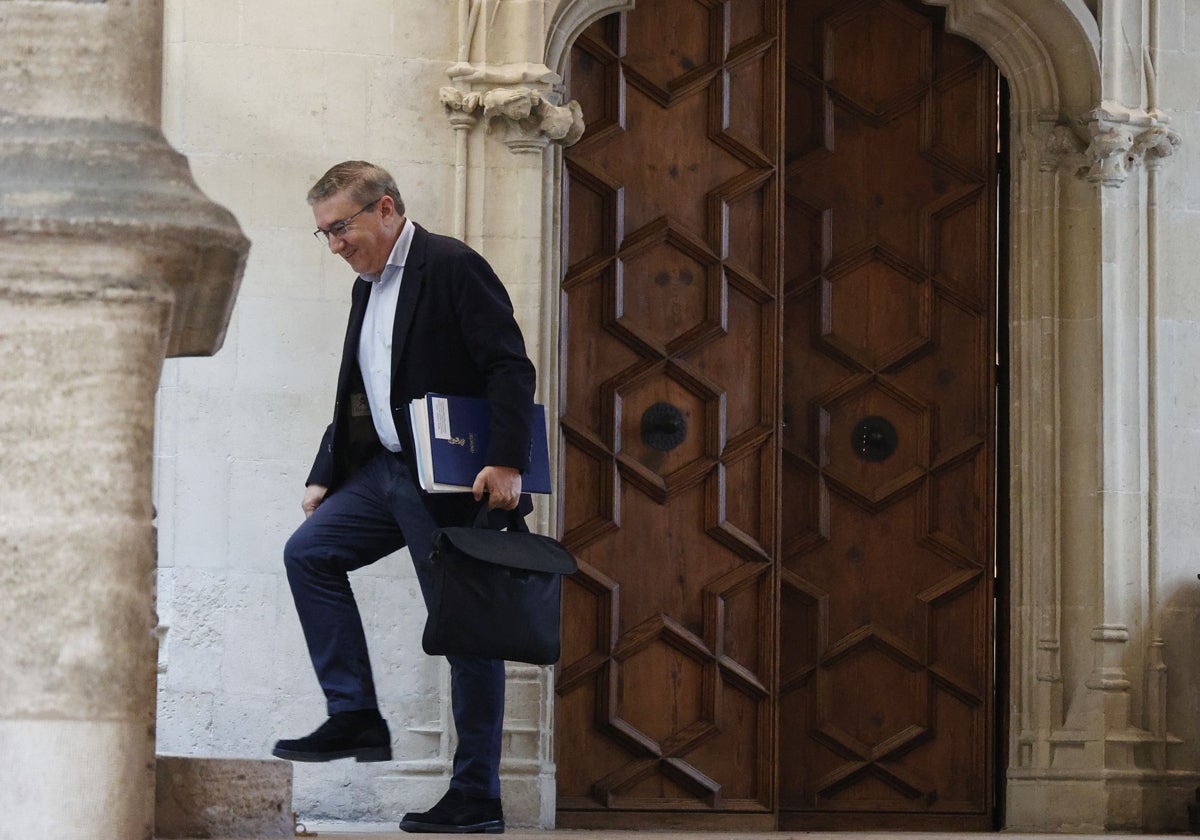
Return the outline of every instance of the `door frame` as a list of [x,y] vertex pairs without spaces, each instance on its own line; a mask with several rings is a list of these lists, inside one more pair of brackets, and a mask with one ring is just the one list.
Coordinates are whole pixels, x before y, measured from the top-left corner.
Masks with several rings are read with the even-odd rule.
[[[1047,791],[1073,781],[1050,772],[1051,734],[1066,714],[1063,681],[1081,679],[1078,663],[1093,656],[1094,647],[1077,641],[1063,619],[1062,570],[1085,548],[1065,537],[1063,506],[1077,498],[1081,489],[1098,489],[1097,465],[1078,453],[1105,420],[1105,413],[1087,393],[1101,393],[1106,373],[1070,363],[1101,358],[1101,330],[1069,332],[1065,322],[1082,315],[1101,316],[1094,288],[1101,269],[1099,234],[1105,220],[1092,184],[1075,176],[1088,144],[1079,119],[1096,109],[1100,87],[1099,29],[1082,0],[922,0],[947,9],[947,30],[974,42],[990,56],[1009,83],[1008,124],[1012,167],[1000,188],[1008,193],[1008,342],[1009,433],[1013,443],[998,478],[1007,477],[1006,496],[1012,499],[1007,524],[997,519],[997,539],[1008,543],[1008,581],[999,581],[1011,620],[1007,633],[997,626],[997,642],[1008,647],[1007,671],[996,682],[1006,682],[1009,699],[1001,708],[1015,713],[1003,722],[995,754],[1005,762],[996,776],[1002,788],[1002,827],[1052,825],[1055,815],[1046,813]],[[562,78],[575,39],[597,18],[636,7],[636,0],[559,0],[549,9],[545,64]],[[546,403],[556,405],[562,377],[557,355],[560,320],[558,286],[562,268],[556,255],[545,263],[541,340],[544,381],[552,383]],[[548,242],[561,242],[563,150],[556,147],[543,157],[543,228]],[[1111,516],[1101,503],[1071,508],[1069,526],[1100,534]],[[1064,241],[1061,218],[1069,211],[1082,236]],[[1117,393],[1104,401],[1117,401],[1138,383],[1120,380]]]
[[999,75],[999,139],[997,181],[996,341],[997,359],[995,379],[996,459],[995,554],[996,560],[994,641],[995,645],[994,704],[994,754],[993,829],[998,831],[1004,827],[1006,787],[1005,774],[1009,761],[1009,671],[1011,663],[1010,531],[1001,524],[1011,521],[1011,462],[1010,339],[1010,268],[1011,252],[1009,246],[1011,223],[1011,94],[1007,80]]

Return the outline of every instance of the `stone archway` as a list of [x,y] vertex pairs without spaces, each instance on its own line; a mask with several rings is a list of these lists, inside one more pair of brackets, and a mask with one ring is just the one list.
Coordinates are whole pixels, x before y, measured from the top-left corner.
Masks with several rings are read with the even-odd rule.
[[[1142,768],[1120,733],[1136,732],[1140,743],[1164,744],[1168,737],[1163,713],[1132,719],[1134,686],[1153,670],[1146,706],[1153,707],[1165,692],[1160,640],[1130,630],[1145,625],[1147,608],[1136,598],[1122,598],[1114,583],[1133,581],[1146,590],[1145,558],[1128,556],[1146,522],[1144,495],[1122,485],[1121,471],[1104,452],[1123,451],[1120,468],[1142,470],[1137,439],[1128,447],[1129,424],[1146,400],[1146,386],[1138,374],[1139,349],[1130,356],[1104,355],[1105,343],[1142,341],[1138,326],[1118,317],[1138,294],[1108,281],[1101,248],[1117,234],[1122,215],[1101,185],[1119,186],[1146,151],[1145,131],[1161,127],[1156,114],[1122,108],[1103,102],[1099,25],[1081,0],[924,0],[947,9],[947,28],[985,49],[1009,83],[1012,160],[1009,213],[1011,487],[1009,604],[1011,629],[1006,827],[1024,829],[1148,827],[1155,798],[1184,784],[1163,775],[1163,764]],[[550,14],[545,65],[562,76],[574,38],[599,17],[636,6],[636,1],[562,0]],[[544,219],[557,219],[562,161],[556,152],[552,167]],[[556,310],[544,322],[543,346],[553,346],[559,328]],[[544,288],[556,287],[558,266],[550,260]]]

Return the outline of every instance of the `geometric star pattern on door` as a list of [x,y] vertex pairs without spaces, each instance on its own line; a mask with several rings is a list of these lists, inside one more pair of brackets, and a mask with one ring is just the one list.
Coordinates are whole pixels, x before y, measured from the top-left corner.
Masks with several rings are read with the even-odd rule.
[[[596,599],[595,610],[604,617],[597,625],[608,630],[587,655],[561,667],[557,691],[567,693],[586,680],[599,678],[603,685],[598,712],[601,725],[612,739],[622,744],[634,758],[592,785],[594,796],[605,804],[613,804],[615,795],[655,773],[663,773],[712,807],[720,807],[721,785],[687,760],[687,754],[720,731],[723,690],[726,686],[760,702],[770,693],[752,667],[738,661],[724,650],[726,603],[750,589],[769,591],[769,566],[746,564],[705,588],[703,630],[698,636],[665,614],[652,617],[618,637],[610,631],[618,624],[619,586],[594,569],[582,565],[575,576]],[[655,732],[639,720],[638,709],[622,705],[621,680],[642,668],[657,669],[659,656],[668,651],[679,681],[699,694],[698,717],[671,731]]]
[[[729,472],[752,475],[769,464],[774,438],[768,405],[774,391],[769,330],[778,290],[772,236],[759,217],[778,198],[774,115],[746,124],[746,91],[757,98],[778,48],[769,16],[751,28],[721,0],[670,4],[673,45],[628,42],[632,55],[619,55],[600,40],[584,34],[576,43],[576,58],[607,90],[579,148],[589,156],[567,155],[565,187],[575,214],[562,287],[565,354],[586,358],[596,389],[590,396],[568,392],[561,420],[568,471],[594,477],[595,494],[566,517],[562,540],[581,560],[567,591],[574,611],[595,616],[590,642],[565,649],[557,686],[560,697],[595,685],[595,728],[624,755],[588,788],[591,799],[608,806],[653,776],[670,781],[681,795],[711,809],[728,804],[720,775],[728,769],[704,767],[708,744],[734,729],[723,720],[746,716],[734,695],[768,709],[772,666],[764,643],[726,643],[731,613],[747,616],[755,638],[770,639],[772,576],[770,519],[746,513],[746,501],[729,502]],[[711,577],[696,591],[699,607],[622,618],[621,586],[586,560],[621,532],[628,506],[700,507]],[[648,407],[660,401],[676,407],[687,426],[681,443],[666,452],[643,443],[639,425]],[[685,715],[668,723],[629,700],[631,688],[660,682],[666,672]],[[663,169],[663,193],[649,197],[624,189],[631,169],[648,161]],[[650,138],[626,128],[650,118],[659,126]],[[765,797],[767,775],[758,771],[754,797]],[[591,311],[599,316],[585,326],[571,319]],[[726,380],[736,371],[741,374],[732,397]],[[700,126],[709,142],[690,142]],[[771,716],[759,712],[764,733]]]
[[[801,662],[781,676],[785,692],[813,680],[821,702],[814,728],[825,745],[840,756],[843,761],[814,784],[814,800],[830,799],[865,774],[873,775],[908,798],[935,802],[939,796],[935,784],[906,768],[900,758],[924,744],[937,727],[935,692],[972,709],[983,704],[980,675],[960,673],[955,667],[938,660],[938,616],[945,610],[954,608],[958,598],[970,593],[980,582],[982,571],[975,569],[952,574],[918,596],[924,612],[917,636],[924,641],[918,649],[879,626],[864,625],[823,650],[819,658]],[[878,697],[879,708],[867,717],[877,725],[865,727],[861,721],[842,719],[846,704],[839,702],[838,692],[849,682],[857,693]],[[788,575],[784,585],[796,596],[817,604],[825,597],[794,575]],[[808,628],[798,627],[793,630],[825,636],[825,624],[817,619]],[[910,718],[888,714],[893,709],[916,710]]]
[[[739,819],[778,815],[777,827],[801,826],[814,812],[968,816],[957,825],[980,826],[988,810],[990,756],[993,418],[988,370],[994,351],[994,69],[978,49],[944,32],[943,13],[911,0],[810,0],[804,4],[747,0],[638,0],[637,9],[598,21],[576,41],[566,84],[589,116],[589,132],[564,155],[561,425],[564,479],[561,537],[581,563],[564,588],[564,647],[556,685],[560,823],[580,826],[653,812],[740,811]],[[891,429],[887,453],[868,461],[851,446],[868,418]],[[643,438],[643,419],[674,411],[672,442],[661,447]]]
[[[727,56],[696,64],[683,74],[668,78],[663,67],[635,69],[625,65],[615,77],[619,101],[639,96],[662,107],[701,105],[719,161],[713,166],[688,165],[694,192],[697,180],[707,178],[700,236],[673,215],[658,215],[637,229],[625,232],[625,195],[613,176],[573,160],[566,162],[571,201],[592,206],[589,219],[596,229],[616,232],[586,252],[569,254],[570,269],[563,285],[566,312],[575,311],[574,298],[591,294],[602,298],[603,328],[622,345],[621,364],[603,383],[604,412],[613,422],[596,434],[565,415],[562,422],[568,441],[583,443],[588,458],[612,457],[620,467],[618,475],[633,481],[660,503],[672,489],[686,489],[712,473],[722,455],[746,442],[725,439],[723,391],[683,358],[700,356],[707,343],[726,337],[726,316],[730,294],[760,301],[773,293],[761,275],[761,260],[752,254],[728,252],[729,244],[747,239],[730,233],[743,203],[759,201],[771,177],[771,163],[764,151],[728,127],[729,115],[704,103],[728,100],[745,67],[760,62],[771,41],[764,37],[745,42]],[[622,447],[623,434],[636,425],[625,406],[636,403],[641,388],[670,379],[697,425],[696,448],[687,459],[676,456],[653,465]],[[708,26],[684,25],[680,31],[701,33],[693,47],[698,54],[732,37],[722,1],[692,3],[686,13]],[[602,120],[590,127],[587,142],[598,143],[624,127],[620,119]],[[627,308],[627,301],[643,300],[670,286],[670,306]],[[577,44],[599,65],[616,61],[583,36]],[[759,423],[756,428],[738,431],[759,444],[770,432],[769,424]],[[592,520],[589,533],[597,536],[605,528]],[[609,160],[605,169],[619,171],[619,161]],[[658,137],[655,141],[670,150],[671,139]],[[609,363],[614,354],[604,353],[599,364]],[[640,289],[639,284],[655,284],[656,290]],[[665,201],[679,215],[680,204]],[[568,332],[566,351],[572,351]]]
[[[848,810],[903,806],[977,808],[987,794],[941,786],[909,758],[956,734],[977,749],[989,736],[981,727],[989,704],[986,659],[961,652],[980,649],[991,603],[986,522],[964,529],[951,514],[974,501],[988,484],[990,417],[986,379],[973,388],[971,371],[986,370],[990,300],[987,293],[988,150],[976,133],[946,128],[947,120],[989,93],[978,59],[948,70],[936,59],[931,19],[896,0],[827,4],[828,13],[815,19],[817,47],[788,61],[789,99],[804,110],[790,133],[784,210],[791,235],[786,277],[787,371],[804,370],[818,385],[805,405],[791,405],[785,413],[784,470],[801,514],[784,535],[782,600],[795,636],[811,636],[813,643],[782,653],[781,697],[810,733],[793,747],[821,752],[785,791],[792,808]],[[863,417],[887,418],[898,430],[888,457],[869,464],[856,455],[850,441]],[[879,604],[879,588],[889,585],[888,557],[908,558],[911,595],[891,607]],[[851,64],[843,59],[865,50],[886,50],[890,62]],[[887,538],[867,546],[857,532],[867,516]],[[886,148],[889,167],[864,166]]]

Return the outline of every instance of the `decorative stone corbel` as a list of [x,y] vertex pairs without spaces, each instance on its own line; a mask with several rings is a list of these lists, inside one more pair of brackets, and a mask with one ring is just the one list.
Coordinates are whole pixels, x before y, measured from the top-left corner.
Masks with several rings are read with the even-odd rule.
[[1086,153],[1089,160],[1088,179],[1106,186],[1120,187],[1139,164],[1154,166],[1161,164],[1162,159],[1172,155],[1181,142],[1180,134],[1169,127],[1169,118],[1158,110],[1131,109],[1112,103],[1105,103],[1080,120],[1088,129],[1091,141]]
[[439,89],[439,97],[448,118],[455,130],[463,130],[471,128],[477,121],[476,111],[480,109],[482,102],[482,97],[480,93],[460,90],[454,87],[446,86]]
[[1134,142],[1132,130],[1128,126],[1112,125],[1099,120],[1089,125],[1092,139],[1086,153],[1091,163],[1088,175],[1089,180],[1101,183],[1105,186],[1121,186],[1137,163],[1137,159],[1131,152]]
[[585,128],[581,107],[574,99],[564,106],[556,105],[542,92],[533,88],[523,87],[496,87],[482,91],[463,91],[454,87],[443,87],[440,91],[440,98],[452,123],[457,127],[466,119],[473,121],[482,116],[490,131],[494,122],[500,120],[505,132],[504,143],[515,152],[533,152],[542,150],[552,141],[569,147],[580,138]]
[[1045,123],[1042,139],[1041,159],[1038,166],[1042,172],[1053,172],[1058,170],[1069,160],[1074,158],[1080,161],[1088,146],[1070,126],[1060,121],[1049,122]]
[[498,119],[502,120],[506,133],[505,143],[515,151],[537,151],[552,141],[567,146],[574,144],[582,135],[585,127],[580,106],[574,99],[565,106],[555,105],[538,91],[528,88],[497,88],[483,94],[483,116],[489,127]]
[[1162,124],[1141,132],[1136,139],[1132,151],[1143,160],[1147,168],[1155,168],[1161,166],[1163,159],[1172,156],[1183,140],[1179,133]]
[[472,127],[482,115],[489,128],[496,119],[503,119],[507,134],[504,142],[516,151],[540,150],[552,141],[568,147],[578,141],[585,129],[581,107],[574,99],[563,106],[556,105],[543,93],[535,89],[523,87],[499,87],[483,91],[466,91],[450,86],[440,88],[439,98],[453,127],[459,129]]
[[541,28],[541,4],[500,0],[458,0],[459,40],[457,61],[446,72],[453,86],[440,88],[439,97],[461,140],[482,116],[489,131],[497,120],[504,127],[504,142],[513,152],[539,152],[552,142],[568,146],[577,141],[585,129],[580,105],[573,101],[560,106],[562,78],[538,59],[545,51],[545,43],[532,34]]

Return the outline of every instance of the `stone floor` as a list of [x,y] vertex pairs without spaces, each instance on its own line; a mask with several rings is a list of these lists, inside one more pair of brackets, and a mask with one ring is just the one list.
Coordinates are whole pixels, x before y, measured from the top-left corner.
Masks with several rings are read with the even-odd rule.
[[[884,840],[951,840],[955,838],[971,838],[972,834],[927,834],[901,833],[883,834],[871,832],[781,832],[773,834],[756,834],[692,832],[673,832],[661,834],[654,832],[569,832],[565,829],[551,832],[523,829],[503,833],[506,840],[746,840]],[[378,832],[329,833],[318,832],[317,836],[323,840],[397,840],[413,838],[417,836],[443,836],[430,834],[406,834],[385,829]],[[1107,834],[1003,834],[1003,840],[1097,840],[1119,835]],[[1122,835],[1143,838],[1172,838],[1176,840],[1189,835],[1171,834]]]
[[[773,833],[695,832],[604,831],[512,829],[501,836],[509,840],[708,840],[808,840],[917,840],[954,840],[969,835],[944,833],[852,832],[783,832]],[[328,840],[397,840],[422,836],[429,837],[442,835],[417,835],[400,832],[395,825],[343,824],[312,823],[304,825],[310,834],[296,836],[313,836]],[[1156,838],[1180,838],[1188,835],[1110,835],[1002,833],[1003,840],[1095,840],[1124,836],[1152,840]]]

